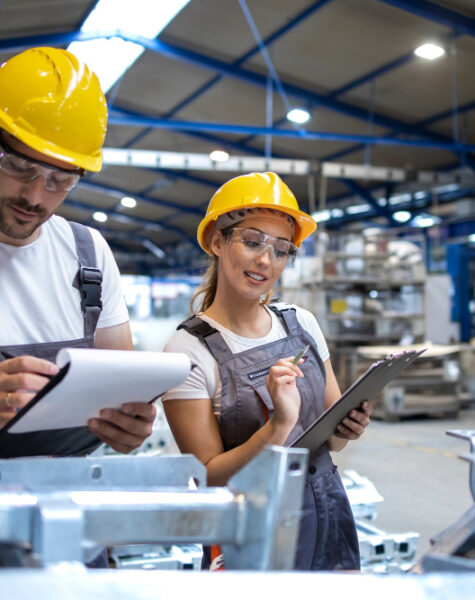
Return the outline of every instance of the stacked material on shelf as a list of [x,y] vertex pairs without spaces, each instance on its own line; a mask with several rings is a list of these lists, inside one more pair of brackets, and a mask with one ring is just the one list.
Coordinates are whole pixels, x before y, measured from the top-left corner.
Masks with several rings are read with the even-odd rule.
[[440,415],[452,418],[456,417],[460,408],[461,380],[460,357],[464,345],[439,345],[428,341],[423,343],[406,346],[396,345],[362,346],[357,348],[358,357],[364,358],[360,368],[364,369],[367,361],[378,360],[385,356],[397,353],[407,349],[426,349],[423,355],[400,376],[393,380],[373,402],[375,409],[372,416],[388,421],[395,421],[405,417],[420,415]]

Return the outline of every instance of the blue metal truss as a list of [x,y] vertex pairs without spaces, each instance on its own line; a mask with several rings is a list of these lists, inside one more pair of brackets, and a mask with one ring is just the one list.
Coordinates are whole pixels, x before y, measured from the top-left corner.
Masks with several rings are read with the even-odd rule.
[[127,192],[120,188],[95,183],[88,180],[80,180],[78,187],[84,189],[89,190],[93,192],[100,193],[110,196],[113,195],[117,197],[125,195],[131,195],[136,199],[142,202],[156,205],[194,215],[202,217],[202,210],[184,205],[179,205],[173,202],[157,198],[154,198],[138,194]]
[[271,135],[275,137],[294,138],[305,140],[315,140],[349,142],[359,142],[374,145],[389,145],[441,149],[458,153],[463,152],[467,153],[475,152],[475,145],[461,143],[452,141],[446,136],[434,136],[434,139],[422,138],[417,139],[395,138],[380,136],[371,136],[359,134],[348,134],[331,132],[285,129],[237,124],[182,121],[140,116],[119,116],[112,112],[109,118],[109,123],[121,126],[142,126],[181,131],[207,131],[234,134],[250,134],[260,136]]
[[[163,227],[161,223],[155,224],[150,220],[130,215],[127,215],[120,211],[113,209],[105,209],[78,201],[72,197],[67,197],[64,204],[90,212],[99,210],[108,216],[124,223],[134,224],[138,226],[140,231],[155,228],[158,230],[170,231],[178,235],[183,239],[190,243],[199,249],[199,246],[194,235],[191,236],[179,227],[168,225]],[[133,230],[132,234],[137,234],[137,230]]]
[[[263,42],[265,46],[269,46],[298,25],[329,3],[332,0],[318,0],[290,21],[284,26],[272,34],[267,38]],[[224,78],[222,75],[217,75],[175,106],[173,109],[164,115],[167,118],[171,118],[178,112],[187,106]],[[239,66],[259,52],[259,46],[257,45],[233,63],[234,66]],[[151,129],[147,129],[135,136],[125,145],[128,147],[132,146],[144,137]],[[221,141],[214,139],[214,143]],[[240,151],[246,151],[245,149]]]
[[475,36],[475,19],[471,18],[467,16],[427,0],[379,0],[379,1],[426,19],[430,20],[439,24],[450,28],[461,34]]
[[351,179],[342,178],[338,179],[347,186],[353,194],[357,195],[364,199],[372,208],[375,214],[385,217],[387,219],[390,226],[397,226],[398,224],[394,219],[392,215],[392,211],[385,207],[380,206],[376,200],[367,189],[363,187]]
[[[330,229],[334,228],[337,229],[344,225],[357,221],[360,222],[377,217],[380,214],[372,206],[367,212],[355,214],[345,214],[344,216],[332,218],[325,222],[325,227]],[[432,203],[432,195],[429,191],[424,198],[418,199],[416,205],[413,198],[404,203],[401,203],[393,206],[389,205],[387,209],[391,211],[391,215],[400,210],[406,210],[410,211],[415,215],[426,210]],[[475,193],[474,187],[449,192],[439,193],[437,199],[439,204],[449,203],[466,197]],[[365,188],[366,194],[370,192],[370,188]],[[343,195],[342,199],[348,197]],[[368,198],[364,198],[369,202]]]
[[[344,156],[364,149],[366,144],[360,144],[331,154],[319,159],[322,161],[329,161],[336,160]],[[417,125],[422,126],[430,125],[438,121],[451,117],[453,114],[453,110],[449,110],[436,114],[431,117],[418,122]],[[470,101],[470,102],[459,107],[456,112],[460,115],[475,109],[475,101]],[[397,135],[396,131],[393,130],[386,134],[389,138],[392,135]],[[446,139],[450,139],[447,136]]]
[[[163,53],[174,58],[178,58],[221,73],[206,85],[206,90],[223,76],[235,77],[260,86],[265,85],[265,78],[250,71],[233,68],[244,62],[249,56],[243,57],[233,65],[228,65],[156,40],[144,42],[140,37],[131,41],[137,41],[151,50]],[[353,88],[404,64],[412,57],[411,53],[380,67],[373,72],[359,78],[323,97],[307,90],[283,83],[288,92],[302,98],[309,104],[324,106],[350,116],[367,120],[369,114],[365,111],[342,102],[330,103],[329,101]],[[379,0],[430,19],[454,29],[459,33],[475,35],[474,19],[468,19],[459,14],[426,1],[414,0],[407,2],[396,0]],[[65,44],[77,39],[89,39],[97,36],[73,32],[0,41],[0,50],[5,47],[9,50],[44,44],[57,45]],[[430,139],[448,143],[449,138],[425,130],[424,126],[438,120],[437,116],[418,124],[420,128],[380,115],[375,115],[374,123],[390,128],[389,121],[394,123],[390,136],[403,134],[424,136]],[[187,135],[193,135],[209,142],[217,143],[221,146],[232,147],[246,153],[262,154],[262,152],[238,142],[232,142],[196,131],[186,131]],[[285,33],[291,27],[292,21],[287,26],[266,40],[267,45]],[[198,91],[190,99],[186,99],[174,109],[174,113],[200,95]],[[315,11],[330,0],[317,2],[304,12]],[[362,136],[360,148],[364,148],[370,141]],[[459,146],[457,151],[472,151],[470,146]],[[183,207],[170,203],[174,209],[182,210]],[[129,40],[131,36],[120,35]],[[300,20],[306,19],[303,12]],[[256,135],[266,135],[266,131]],[[146,202],[154,199],[145,198]],[[451,116],[451,111],[445,116]]]
[[[158,39],[153,40],[119,31],[103,31],[87,34],[80,32],[69,32],[12,39],[8,40],[0,40],[0,50],[10,50],[48,44],[55,45],[67,44],[74,40],[83,41],[100,37],[120,37],[125,40],[137,43],[151,51],[156,52],[173,59],[177,59],[245,82],[263,88],[268,84],[266,76],[188,50],[175,45],[165,43]],[[369,114],[367,110],[292,84],[288,82],[282,81],[287,93],[307,102],[316,103],[326,108],[357,119],[367,121]],[[393,129],[400,134],[406,134],[410,136],[419,136],[434,140],[440,140],[444,137],[424,129],[378,113],[372,113],[373,124]]]

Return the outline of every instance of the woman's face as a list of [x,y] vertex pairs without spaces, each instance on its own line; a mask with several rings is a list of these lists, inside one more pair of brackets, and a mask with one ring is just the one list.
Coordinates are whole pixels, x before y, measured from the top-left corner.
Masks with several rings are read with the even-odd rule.
[[[241,242],[226,237],[219,230],[213,234],[210,247],[219,260],[218,277],[218,285],[223,284],[231,287],[236,294],[251,299],[259,299],[262,294],[266,294],[277,281],[286,265],[286,260],[276,258],[271,245],[267,245],[262,252],[253,250]],[[293,237],[292,227],[284,214],[280,213],[273,214],[266,211],[265,215],[249,216],[235,226],[240,229],[247,228],[258,231],[274,238],[292,241]]]

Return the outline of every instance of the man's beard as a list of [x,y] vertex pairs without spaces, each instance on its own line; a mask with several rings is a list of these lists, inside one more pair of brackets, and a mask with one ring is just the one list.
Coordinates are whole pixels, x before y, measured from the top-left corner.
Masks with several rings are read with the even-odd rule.
[[[36,206],[31,206],[25,199],[10,197],[0,198],[0,232],[6,236],[11,238],[20,240],[28,238],[52,215],[40,207]],[[37,219],[33,221],[24,222],[19,215],[14,214],[11,210],[7,210],[12,207],[17,208],[26,212],[37,215]]]

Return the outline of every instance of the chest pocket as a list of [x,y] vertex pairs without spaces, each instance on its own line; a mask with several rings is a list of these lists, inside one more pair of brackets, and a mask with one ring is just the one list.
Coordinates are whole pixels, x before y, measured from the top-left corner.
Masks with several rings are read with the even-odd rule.
[[266,386],[265,380],[261,380],[260,382],[250,386],[254,392],[262,410],[265,418],[266,423],[272,416],[274,411],[272,399],[268,390]]

